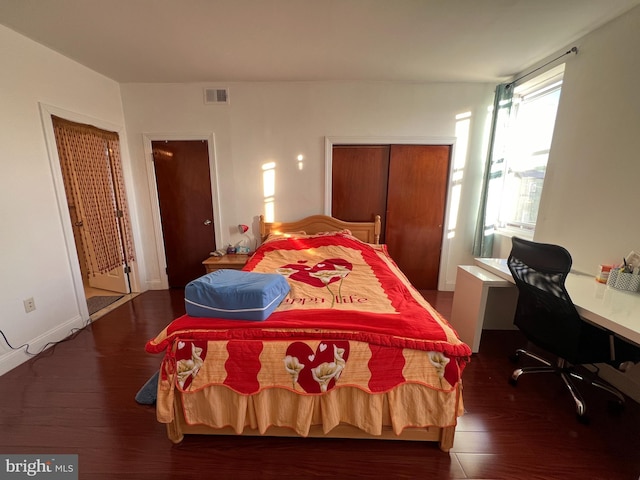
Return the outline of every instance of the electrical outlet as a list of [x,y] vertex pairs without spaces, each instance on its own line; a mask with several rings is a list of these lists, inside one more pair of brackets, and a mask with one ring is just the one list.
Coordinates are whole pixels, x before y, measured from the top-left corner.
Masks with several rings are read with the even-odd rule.
[[36,308],[35,303],[33,297],[27,299],[22,303],[24,303],[25,313],[29,313],[35,310]]

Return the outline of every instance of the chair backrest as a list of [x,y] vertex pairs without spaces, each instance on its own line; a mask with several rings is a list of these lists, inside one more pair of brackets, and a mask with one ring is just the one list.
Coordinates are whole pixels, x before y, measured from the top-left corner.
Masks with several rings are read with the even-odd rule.
[[610,345],[607,332],[584,322],[579,315],[565,287],[565,280],[571,269],[572,261],[570,253],[562,246],[533,242],[513,236],[511,252],[506,262],[519,291],[519,295],[514,322],[530,341],[541,348],[574,364],[606,361],[611,359]]

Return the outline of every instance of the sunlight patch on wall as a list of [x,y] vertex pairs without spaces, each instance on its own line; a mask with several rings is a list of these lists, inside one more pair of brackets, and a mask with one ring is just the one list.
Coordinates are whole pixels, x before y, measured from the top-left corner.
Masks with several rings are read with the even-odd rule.
[[275,216],[275,172],[276,162],[269,162],[262,165],[263,175],[263,188],[264,208],[265,222],[274,222]]
[[471,112],[466,112],[456,115],[456,124],[455,128],[456,144],[452,169],[452,180],[449,221],[447,228],[447,238],[451,239],[455,237],[455,231],[458,217],[462,187],[463,174],[468,152],[471,119],[472,115]]

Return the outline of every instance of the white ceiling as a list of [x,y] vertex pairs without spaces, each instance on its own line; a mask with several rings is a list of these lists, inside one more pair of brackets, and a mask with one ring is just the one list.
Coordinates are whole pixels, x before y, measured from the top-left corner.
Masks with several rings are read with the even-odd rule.
[[0,0],[0,23],[119,82],[182,82],[355,80],[421,82],[494,82],[522,71],[639,4],[640,0],[107,0]]

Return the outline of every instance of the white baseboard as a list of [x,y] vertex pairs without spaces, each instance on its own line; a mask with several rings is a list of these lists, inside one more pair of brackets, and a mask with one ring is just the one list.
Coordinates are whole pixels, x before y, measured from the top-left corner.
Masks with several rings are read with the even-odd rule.
[[160,279],[155,279],[157,280],[147,280],[146,283],[146,290],[166,290],[167,288]]
[[[78,315],[53,329],[28,342],[29,344],[29,352],[34,353],[39,353],[47,344],[52,343],[46,347],[50,348],[54,342],[60,342],[72,334],[72,330],[82,328],[84,325],[81,315]],[[25,353],[25,347],[17,350],[11,350],[0,356],[0,375],[4,374],[35,356]]]
[[438,288],[439,291],[454,291],[455,289],[455,281],[451,281],[449,282],[444,282],[444,284],[439,285]]

